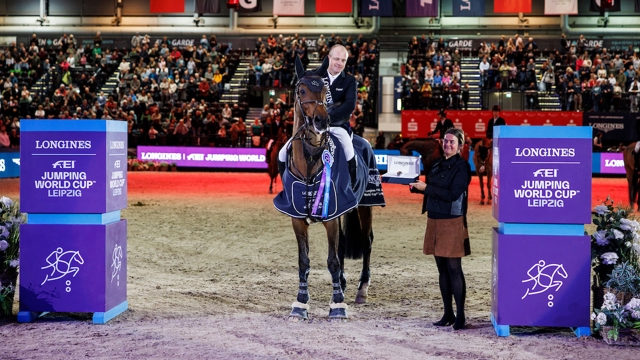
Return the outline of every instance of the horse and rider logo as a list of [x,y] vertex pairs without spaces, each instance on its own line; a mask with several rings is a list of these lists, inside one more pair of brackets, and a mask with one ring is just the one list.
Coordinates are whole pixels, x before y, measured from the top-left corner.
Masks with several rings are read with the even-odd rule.
[[[528,296],[540,294],[555,288],[556,293],[562,286],[564,282],[560,279],[568,279],[568,273],[564,268],[563,264],[546,264],[545,260],[541,260],[532,266],[527,272],[529,279],[523,280],[522,283],[531,282],[531,287],[528,288],[522,299],[524,299]],[[547,305],[552,308],[553,304],[553,295],[549,294],[548,299],[549,301]]]
[[44,285],[46,282],[58,280],[70,274],[72,274],[74,278],[81,268],[71,265],[76,263],[81,265],[85,263],[79,251],[65,251],[60,247],[59,247],[46,257],[47,266],[41,267],[42,270],[51,268],[51,273],[46,275],[44,280],[40,285]]
[[120,278],[119,273],[121,269],[123,256],[122,247],[116,244],[113,251],[112,255],[111,274],[112,272],[111,283],[117,276],[117,286],[119,286],[119,280]]

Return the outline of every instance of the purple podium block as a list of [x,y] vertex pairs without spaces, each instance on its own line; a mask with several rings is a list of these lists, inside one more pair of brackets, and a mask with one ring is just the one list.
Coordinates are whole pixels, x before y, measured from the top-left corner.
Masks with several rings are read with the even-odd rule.
[[555,236],[509,235],[501,234],[494,227],[493,232],[492,306],[492,319],[498,324],[519,326],[589,327],[590,317],[590,236]]
[[20,284],[20,310],[19,321],[30,322],[29,313],[50,312],[94,312],[94,322],[103,323],[126,309],[127,260],[127,220],[121,220],[112,223],[92,225],[26,224],[21,225],[21,242],[20,247],[21,259]]
[[124,209],[127,205],[127,141],[126,122],[98,120],[22,120],[21,125],[21,146],[20,150],[21,166],[20,180],[21,196],[21,210],[28,213],[63,214],[102,214]]

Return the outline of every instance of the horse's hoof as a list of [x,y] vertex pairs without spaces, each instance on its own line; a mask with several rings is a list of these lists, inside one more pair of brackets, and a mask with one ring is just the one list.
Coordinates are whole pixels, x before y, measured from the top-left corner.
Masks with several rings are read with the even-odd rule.
[[348,307],[349,306],[345,303],[331,303],[330,305],[329,320],[344,320],[348,319],[347,311]]
[[492,204],[492,200],[488,200],[487,204],[490,205]]
[[480,203],[480,205],[484,205],[485,204],[484,200],[481,200]]
[[361,284],[360,288],[357,292],[355,300],[356,305],[357,304],[364,304],[367,302],[368,294],[368,288],[370,284],[368,283],[364,283],[366,284]]
[[289,315],[289,321],[297,322],[298,321],[308,320],[308,311],[309,307],[308,304],[298,303],[300,302],[295,302],[292,306],[292,310],[290,314]]
[[270,188],[269,193],[269,194],[273,194],[273,192]]

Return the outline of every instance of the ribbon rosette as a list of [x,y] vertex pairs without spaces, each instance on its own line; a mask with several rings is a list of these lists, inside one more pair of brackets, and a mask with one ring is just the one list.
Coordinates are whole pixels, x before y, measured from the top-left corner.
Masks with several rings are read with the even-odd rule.
[[312,215],[316,213],[320,202],[321,197],[324,195],[323,200],[322,219],[326,219],[328,216],[331,176],[331,167],[333,163],[333,158],[328,150],[324,150],[322,154],[322,161],[324,165],[323,171],[321,176],[321,180],[316,196],[312,210]]

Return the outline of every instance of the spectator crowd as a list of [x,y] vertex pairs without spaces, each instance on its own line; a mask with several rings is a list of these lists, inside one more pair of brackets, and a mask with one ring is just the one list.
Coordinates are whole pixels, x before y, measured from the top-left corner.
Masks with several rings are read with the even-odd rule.
[[[19,119],[111,119],[128,121],[130,146],[142,144],[220,146],[263,146],[276,136],[279,129],[287,130],[292,123],[293,115],[289,106],[281,101],[270,101],[260,118],[245,122],[249,105],[242,100],[224,103],[219,102],[243,57],[250,60],[249,78],[242,86],[292,87],[295,81],[293,65],[296,55],[308,66],[310,57],[321,60],[333,44],[343,44],[350,50],[346,70],[358,79],[358,106],[354,114],[362,128],[365,121],[373,121],[379,49],[375,38],[369,44],[361,35],[354,39],[350,36],[345,40],[333,35],[326,39],[321,34],[312,53],[305,38],[268,35],[265,40],[258,38],[254,49],[234,50],[227,43],[218,43],[216,36],[203,35],[197,44],[173,47],[167,37],[153,41],[148,35],[134,34],[129,48],[104,47],[99,31],[92,42],[83,46],[71,35],[65,35],[53,46],[41,46],[35,33],[27,44],[12,44],[0,52],[0,86],[2,90],[0,140],[0,147],[19,146]],[[116,87],[105,86],[112,74],[117,74]],[[29,91],[39,78],[44,89]],[[5,134],[9,144],[4,143]]]

